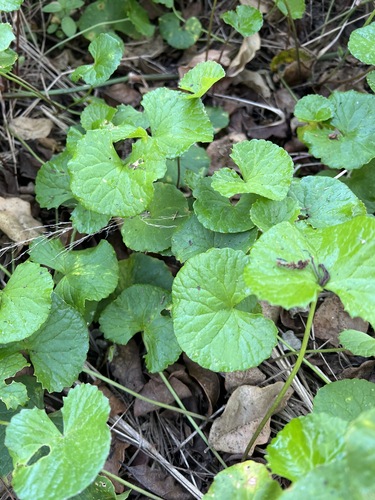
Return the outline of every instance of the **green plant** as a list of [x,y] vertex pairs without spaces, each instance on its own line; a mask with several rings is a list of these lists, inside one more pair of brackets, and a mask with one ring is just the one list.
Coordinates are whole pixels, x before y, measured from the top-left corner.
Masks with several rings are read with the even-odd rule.
[[[42,237],[31,242],[28,261],[18,265],[0,295],[0,360],[1,476],[13,471],[13,486],[20,499],[88,499],[94,486],[106,498],[116,498],[113,489],[100,474],[109,451],[108,400],[90,384],[79,385],[69,391],[61,411],[45,414],[42,391],[59,392],[75,383],[84,366],[89,345],[87,326],[96,321],[107,341],[125,345],[136,333],[142,332],[146,366],[151,373],[162,372],[184,352],[200,365],[215,371],[229,372],[257,366],[269,357],[278,340],[276,324],[263,316],[259,300],[287,308],[310,307],[302,346],[294,368],[270,412],[275,409],[303,362],[319,294],[325,290],[337,294],[349,313],[375,323],[375,219],[365,211],[375,205],[360,173],[373,167],[374,95],[351,91],[334,93],[328,98],[307,95],[296,104],[295,115],[306,124],[298,130],[313,155],[332,168],[354,169],[346,182],[327,176],[293,177],[293,161],[285,150],[269,141],[252,139],[234,145],[231,157],[237,168],[224,168],[207,177],[209,160],[199,143],[211,143],[215,130],[201,97],[226,74],[220,64],[210,61],[197,65],[181,79],[178,91],[162,87],[144,94],[141,112],[123,104],[113,108],[97,97],[89,99],[77,125],[68,130],[66,149],[41,166],[36,181],[37,202],[47,209],[63,207],[70,209],[73,229],[90,236],[113,223],[120,227],[123,240],[132,253],[128,259],[118,261],[112,246],[103,238],[94,248],[79,250],[64,246],[60,240]],[[268,446],[266,460],[270,471],[290,480],[293,486],[283,491],[264,465],[249,461],[220,473],[205,498],[234,498],[233,489],[250,498],[344,498],[347,490],[354,499],[373,494],[375,406],[374,384],[362,381],[342,381],[327,385],[316,394],[313,414],[291,420]],[[96,24],[99,10],[108,25],[87,32],[94,63],[77,68],[71,77],[93,86],[106,82],[119,65],[124,43],[108,27],[131,36],[148,35],[153,29],[141,7],[130,1],[120,3],[101,1],[88,6],[79,22],[80,30]],[[239,8],[223,16],[225,21],[246,37],[260,28],[262,18],[256,10]],[[341,334],[341,344],[357,355],[373,356],[375,339],[359,332],[347,331]],[[304,2],[276,2],[282,12],[296,19],[303,14]],[[162,260],[146,253],[172,257],[180,264],[175,278]],[[5,54],[13,38],[9,24],[0,25]],[[31,363],[35,376],[8,380]],[[362,55],[362,42],[352,36],[349,50]],[[115,23],[120,8],[125,20]],[[196,40],[198,29],[189,34]]]
[[52,14],[47,30],[48,34],[56,34],[59,38],[64,36],[69,37],[75,35],[77,28],[76,22],[72,16],[77,9],[81,8],[84,4],[84,0],[58,0],[50,3],[43,7],[43,12]]

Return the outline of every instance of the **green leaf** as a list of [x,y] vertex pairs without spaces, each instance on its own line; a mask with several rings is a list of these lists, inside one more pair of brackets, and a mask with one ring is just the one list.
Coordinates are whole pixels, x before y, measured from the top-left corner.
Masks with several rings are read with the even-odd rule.
[[333,92],[329,98],[334,110],[333,118],[318,127],[316,124],[308,125],[298,129],[299,138],[308,145],[310,153],[331,168],[345,168],[349,170],[360,168],[375,156],[375,143],[373,139],[375,132],[375,96],[354,91],[346,92]]
[[340,342],[342,346],[350,351],[355,355],[359,356],[370,357],[375,356],[375,339],[369,335],[363,332],[354,330],[344,330],[339,336]]
[[42,12],[49,13],[55,13],[62,12],[63,10],[63,8],[59,1],[54,1],[50,3],[42,8]]
[[351,489],[358,494],[358,498],[371,498],[374,494],[375,458],[375,408],[363,413],[353,422],[349,428],[346,438],[348,468],[350,472],[349,478]]
[[210,159],[205,149],[194,144],[181,156],[182,157],[167,160],[167,171],[162,181],[177,186],[177,181],[179,185],[178,187],[183,187],[187,185],[186,178],[187,171],[193,172],[202,177],[207,174],[210,163]]
[[146,365],[151,372],[161,371],[178,359],[181,351],[174,334],[172,322],[170,316],[161,316],[161,312],[169,306],[169,295],[167,291],[151,285],[133,285],[122,292],[115,301],[104,310],[100,318],[100,324],[105,337],[117,343],[126,344],[137,332],[142,331],[144,342],[147,348]]
[[164,175],[166,169],[165,160],[154,141],[150,138],[146,141],[137,141],[133,146],[132,152],[124,162],[119,157],[112,143],[111,133],[107,130],[90,130],[78,143],[75,155],[69,163],[69,170],[72,178],[71,185],[72,191],[86,209],[111,216],[120,216],[129,217],[141,213],[153,199],[153,182]]
[[366,78],[367,82],[367,83],[372,91],[375,92],[375,71],[370,71],[372,72],[368,73]]
[[188,205],[183,193],[171,184],[155,183],[154,197],[146,212],[138,216],[124,220],[121,232],[125,244],[130,248],[136,251],[160,252],[171,247],[171,239],[174,232],[184,221],[188,217],[189,213]]
[[60,240],[49,240],[41,237],[32,243],[30,253],[32,260],[36,261],[57,270],[63,275],[55,288],[55,292],[68,303],[83,313],[86,301],[97,301],[108,296],[115,289],[118,279],[118,264],[113,247],[106,240],[101,240],[97,247],[76,251],[65,250]]
[[221,130],[225,128],[229,125],[229,113],[220,107],[205,106],[205,109],[208,116],[214,129],[215,135]]
[[138,111],[129,105],[120,104],[117,108],[116,113],[112,120],[114,125],[119,126],[126,124],[133,125],[135,129],[140,127],[145,129],[149,128],[150,124],[148,119],[145,113]]
[[174,281],[172,292],[173,300],[173,319],[176,337],[183,351],[192,359],[204,367],[214,371],[229,371],[242,370],[258,365],[269,356],[276,342],[277,330],[273,322],[253,312],[255,305],[254,300],[247,298],[249,294],[243,279],[243,271],[248,259],[243,252],[226,248],[224,249],[212,249],[189,259],[178,273]]
[[223,196],[230,197],[240,193],[255,193],[274,200],[282,200],[287,194],[293,175],[293,161],[285,150],[269,141],[254,139],[250,141],[244,141],[233,146],[233,151],[230,156],[239,167],[242,178],[233,170],[226,168],[221,169],[215,172],[212,179],[212,187],[216,190]]
[[7,49],[11,43],[15,38],[11,25],[8,23],[0,23],[0,51],[3,51]]
[[225,77],[225,72],[221,65],[213,61],[206,61],[198,64],[184,75],[179,84],[179,88],[192,93],[186,96],[189,98],[198,98],[203,96],[216,82]]
[[[43,410],[35,408],[31,410],[23,410],[12,419],[6,430],[6,446],[8,447],[14,463],[13,486],[20,499],[47,500],[64,500],[80,492],[94,480],[104,464],[110,449],[110,431],[106,424],[110,409],[108,401],[96,387],[82,384],[69,391],[68,395],[64,400],[64,405],[61,411],[63,416],[64,430],[62,435]],[[30,462],[37,452],[47,446],[49,453],[30,465]]]
[[342,224],[318,230],[306,230],[302,233],[295,227],[286,222],[281,223],[264,233],[254,245],[251,254],[251,260],[245,271],[245,280],[253,293],[261,299],[288,309],[295,307],[305,307],[316,298],[318,293],[324,288],[337,294],[343,303],[346,311],[353,317],[361,317],[373,324],[375,323],[375,278],[374,274],[375,264],[375,219],[360,216]]
[[195,17],[190,17],[183,26],[180,25],[180,21],[174,13],[167,13],[159,18],[159,27],[161,35],[168,44],[177,49],[185,49],[191,47],[199,38],[202,31],[202,27],[200,21]]
[[86,324],[82,316],[73,308],[67,304],[54,293],[53,295],[51,312],[47,320],[38,331],[20,344],[20,349],[28,351],[37,379],[48,392],[61,392],[64,387],[70,387],[77,378],[83,367],[88,349],[88,332]]
[[352,171],[350,177],[340,177],[340,181],[344,182],[356,195],[358,198],[364,202],[369,213],[375,213],[375,190],[372,188],[375,184],[375,158],[368,163],[361,168],[362,169]]
[[235,205],[231,203],[229,199],[220,194],[212,188],[212,178],[203,178],[198,183],[193,192],[196,199],[194,203],[194,211],[199,221],[203,226],[212,231],[226,233],[235,233],[247,231],[253,228],[254,224],[250,218],[250,209],[252,204],[255,200],[255,196],[248,194],[242,195],[240,199]]
[[124,500],[128,497],[121,495],[117,496],[115,492],[114,486],[110,479],[103,475],[98,475],[94,482],[89,486],[81,493],[71,498],[70,500]]
[[258,32],[261,28],[263,24],[263,18],[261,12],[257,9],[248,5],[238,5],[235,11],[227,11],[221,16],[225,23],[231,26],[244,37],[250,36]]
[[22,4],[24,0],[0,0],[0,11],[9,12],[16,10],[18,10]]
[[8,282],[5,288],[0,295],[0,343],[4,344],[23,339],[28,337],[40,327],[48,317],[51,305],[51,295],[53,287],[53,283],[52,278],[47,270],[29,261],[18,265]]
[[80,204],[78,204],[73,211],[71,215],[72,225],[79,233],[84,234],[94,234],[99,231],[108,224],[111,217],[109,215],[101,214],[92,211],[85,208]]
[[104,101],[100,100],[95,100],[88,105],[82,112],[80,117],[80,121],[83,127],[86,131],[101,128],[105,128],[115,115],[117,111],[116,109],[112,107],[107,105]]
[[327,120],[333,117],[334,110],[332,104],[330,100],[320,95],[307,95],[299,100],[296,105],[294,111],[295,116],[302,122],[322,122]]
[[285,16],[289,16],[293,19],[301,19],[305,12],[306,8],[304,0],[275,0],[276,5],[279,9]]
[[13,352],[9,349],[0,349],[0,399],[5,403],[7,410],[12,409],[16,409],[18,406],[23,405],[28,401],[28,397],[26,387],[22,384],[15,381],[7,384],[5,380],[16,375],[17,372],[30,365],[21,354]]
[[375,65],[375,23],[372,23],[362,28],[359,28],[353,31],[350,36],[348,44],[348,48],[351,53],[354,56],[362,62],[371,65]]
[[55,156],[50,160],[42,165],[37,174],[35,191],[36,193],[36,198],[41,207],[44,207],[48,209],[56,208],[74,199],[74,196],[70,188],[70,177],[68,171],[68,163],[73,156],[66,150]]
[[354,420],[362,413],[375,407],[375,384],[366,380],[356,379],[349,380],[344,380],[336,381],[319,389],[314,399],[314,413],[323,413],[350,422]]
[[221,500],[225,499],[238,500],[259,500],[263,499],[276,500],[282,492],[281,488],[277,481],[273,480],[265,465],[252,461],[247,461],[227,468],[217,474],[214,478],[214,480],[207,493],[203,496],[203,500]]
[[333,178],[320,176],[307,176],[300,179],[294,179],[288,194],[298,202],[301,212],[301,218],[305,218],[307,223],[316,228],[324,228],[342,223],[360,215],[366,215],[366,209],[362,201],[357,198],[351,190],[338,180]]
[[61,28],[63,32],[67,37],[71,37],[75,34],[77,30],[77,26],[75,21],[69,16],[64,16],[61,21]]
[[144,36],[148,37],[152,37],[154,33],[155,28],[150,22],[148,18],[148,13],[140,4],[137,0],[127,0],[127,10],[129,19],[139,33]]
[[4,73],[5,73],[9,72],[12,68],[13,64],[14,64],[18,57],[17,53],[11,49],[7,49],[4,51],[0,52],[0,70]]
[[[318,283],[311,264],[311,256],[315,256],[314,250],[310,243],[297,228],[287,222],[282,222],[271,228],[261,236],[252,248],[250,264],[245,268],[245,280],[251,290],[259,299],[268,301],[272,304],[280,305],[286,309],[294,307],[306,307],[311,301],[315,300],[322,288]],[[299,261],[304,264],[298,268]]]
[[300,207],[297,201],[289,196],[288,196],[282,200],[278,201],[261,198],[256,201],[252,206],[250,212],[250,216],[255,225],[264,232],[279,223],[285,221],[292,223],[296,221],[300,212]]
[[90,43],[88,50],[94,59],[94,63],[89,65],[84,65],[79,67],[72,73],[71,78],[75,82],[82,78],[88,85],[98,85],[107,81],[112,74],[117,68],[120,63],[123,53],[123,43],[119,37],[106,33],[101,33],[94,41]]
[[184,262],[190,258],[211,248],[232,248],[236,250],[242,250],[245,254],[250,248],[258,235],[255,229],[249,231],[238,233],[220,233],[211,231],[207,229],[200,223],[194,214],[186,220],[174,233],[172,237],[172,252],[180,262]]
[[174,0],[153,0],[154,3],[157,3],[165,5],[168,8],[172,8],[174,4]]
[[165,88],[160,88],[146,94],[141,103],[149,120],[152,134],[161,150],[169,157],[174,157],[179,156],[186,151],[196,142],[211,142],[213,139],[213,130],[210,121],[205,112],[204,107],[200,99],[189,99],[187,95],[179,91],[175,91]]
[[296,418],[290,421],[276,436],[266,450],[266,458],[272,473],[287,478],[292,481],[296,481],[318,466],[332,462],[343,458],[345,453],[344,444],[344,436],[348,425],[346,421],[323,413],[318,413]]

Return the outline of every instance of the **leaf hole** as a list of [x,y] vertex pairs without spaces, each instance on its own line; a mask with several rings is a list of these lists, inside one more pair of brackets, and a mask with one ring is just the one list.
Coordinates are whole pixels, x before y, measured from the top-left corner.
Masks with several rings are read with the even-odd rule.
[[46,445],[42,445],[39,449],[29,460],[27,464],[27,466],[31,466],[41,459],[41,458],[45,457],[49,455],[51,451],[50,447]]

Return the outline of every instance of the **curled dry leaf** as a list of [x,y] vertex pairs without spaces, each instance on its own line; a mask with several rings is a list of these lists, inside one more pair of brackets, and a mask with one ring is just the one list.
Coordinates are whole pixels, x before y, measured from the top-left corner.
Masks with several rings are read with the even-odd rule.
[[189,374],[199,385],[203,391],[207,399],[208,408],[207,411],[207,416],[211,416],[213,412],[213,408],[218,400],[220,392],[220,384],[218,376],[216,373],[202,367],[188,358],[185,354],[184,356],[184,360],[188,370]]
[[43,138],[48,137],[51,131],[53,126],[53,122],[46,118],[36,118],[18,117],[10,121],[9,126],[10,130],[16,135],[25,140],[30,140]]
[[[125,442],[120,440],[115,433],[112,433],[112,438],[110,452],[107,460],[104,466],[104,470],[118,476],[121,468],[125,460],[125,451],[130,445]],[[125,487],[121,484],[111,479],[115,488],[117,494],[123,493]]]
[[39,236],[43,231],[41,223],[32,217],[31,212],[30,203],[19,198],[6,198],[0,197],[0,230],[4,232],[11,240],[20,243],[30,240]]
[[232,61],[227,71],[227,76],[232,77],[236,76],[244,70],[246,64],[252,60],[255,56],[261,45],[261,40],[259,34],[255,33],[256,34],[244,38],[241,46],[236,56]]
[[225,373],[223,375],[225,379],[225,388],[228,392],[232,392],[239,387],[245,385],[250,385],[255,386],[261,383],[266,379],[266,375],[259,370],[259,368],[255,367],[247,370],[241,371],[237,371]]
[[271,98],[271,91],[269,87],[266,83],[264,79],[259,72],[252,71],[250,70],[244,69],[241,73],[236,76],[233,81],[234,85],[242,84],[255,91],[259,95],[266,99]]
[[328,340],[333,346],[338,347],[339,343],[338,335],[344,330],[352,329],[364,332],[366,333],[369,325],[369,323],[359,318],[351,318],[349,314],[345,310],[339,298],[335,295],[331,295],[325,299],[323,303],[316,312],[314,318],[314,330],[316,337],[322,340]]
[[[247,385],[237,388],[229,399],[223,415],[214,422],[209,435],[209,442],[215,449],[229,453],[240,454],[244,453],[248,443],[256,430],[260,422],[272,404],[284,385],[283,382],[277,382],[262,388]],[[270,421],[268,421],[249,452],[249,456],[251,456],[256,445],[268,443],[270,435]],[[287,392],[275,413],[281,411],[292,394],[293,390],[289,388]]]
[[214,140],[208,147],[206,151],[210,159],[210,164],[209,173],[211,174],[222,167],[226,167],[230,165],[234,165],[229,155],[231,154],[233,144],[243,141],[247,139],[246,135],[238,132],[233,132],[217,140]]
[[110,368],[113,375],[122,385],[134,391],[139,392],[143,388],[145,381],[143,376],[141,363],[138,346],[134,339],[132,339],[125,345],[116,345],[114,354],[110,363]]

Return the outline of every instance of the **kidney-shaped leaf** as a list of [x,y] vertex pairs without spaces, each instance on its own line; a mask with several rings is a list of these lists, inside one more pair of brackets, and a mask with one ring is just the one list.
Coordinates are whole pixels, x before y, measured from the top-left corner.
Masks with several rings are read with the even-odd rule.
[[198,64],[184,75],[179,84],[180,89],[188,91],[193,94],[187,96],[190,98],[197,98],[201,97],[219,80],[225,76],[225,72],[221,65],[213,61],[206,61]]
[[0,0],[0,11],[10,12],[11,11],[18,10],[22,4],[24,0]]
[[292,420],[280,431],[267,448],[267,453],[266,458],[273,474],[276,474],[294,481],[304,477],[307,473],[316,467],[323,464],[329,463],[344,456],[344,436],[347,429],[348,423],[341,419],[321,413],[319,414],[310,414],[304,417],[299,417]]
[[320,122],[325,121],[329,119],[333,116],[333,105],[330,100],[322,96],[313,94],[305,96],[297,102],[295,107],[294,114],[300,121],[305,122]]
[[274,200],[282,200],[287,194],[293,175],[293,162],[291,158],[285,150],[269,141],[253,139],[254,140],[241,142],[234,145],[231,157],[238,166],[242,174],[242,178],[233,170],[228,168],[224,168],[214,173],[212,183],[212,187],[216,190],[223,196],[230,197],[240,193],[255,193]]
[[10,348],[11,349],[0,349],[0,400],[3,401],[7,409],[15,409],[20,405],[24,405],[28,399],[26,388],[22,383],[13,381],[10,383],[6,383],[5,380],[16,375],[17,372],[30,365],[20,353],[14,352],[14,350]]
[[192,17],[187,20],[185,24],[181,26],[179,18],[173,13],[167,13],[159,18],[159,27],[161,35],[167,42],[171,46],[178,49],[186,49],[193,45],[198,39],[202,30],[201,24],[197,17]]
[[222,18],[224,22],[230,25],[244,37],[250,36],[258,32],[261,28],[263,24],[263,20],[261,12],[257,9],[248,5],[238,5],[235,11],[228,11],[223,14]]
[[248,259],[243,252],[226,248],[224,249],[212,249],[189,259],[177,275],[172,288],[173,304],[172,312],[176,337],[181,347],[188,356],[202,366],[215,371],[227,371],[242,370],[258,365],[269,356],[276,342],[277,331],[274,323],[261,315],[252,313],[255,301],[246,297],[250,294],[243,280],[243,271]]
[[368,357],[375,356],[375,338],[363,332],[355,330],[344,330],[339,336],[340,342],[342,346],[352,352],[354,355]]
[[[80,385],[71,390],[65,399],[62,410],[64,430],[61,434],[44,411],[36,408],[29,410],[23,410],[13,417],[6,431],[6,444],[13,459],[14,466],[13,481],[14,489],[21,500],[64,500],[78,493],[88,486],[95,478],[105,463],[110,447],[110,431],[106,424],[110,409],[108,401],[96,387],[89,385]],[[37,453],[48,448],[48,454],[30,464]]]
[[362,28],[359,28],[353,31],[350,36],[348,44],[348,47],[351,53],[358,59],[366,64],[375,65],[375,23],[372,23]]
[[53,280],[47,269],[42,268],[36,264],[28,261],[17,266],[14,272],[0,296],[0,343],[8,343],[26,338],[38,329],[44,322],[47,319],[51,305],[51,295],[53,288]]
[[88,130],[84,138],[79,141],[73,158],[69,163],[69,171],[71,175],[71,190],[84,207],[96,212],[113,216],[133,216],[142,212],[153,198],[153,182],[164,175],[166,168],[165,159],[155,143],[150,137],[145,141],[137,141],[133,146],[132,152],[125,162],[120,159],[114,147],[111,132],[105,129]]

